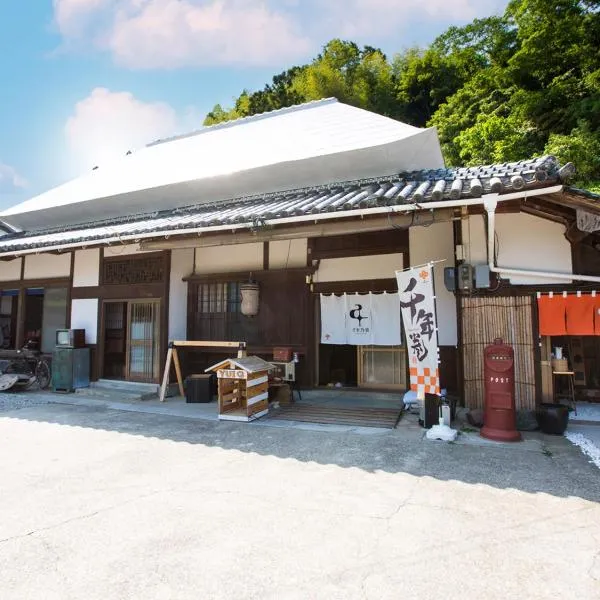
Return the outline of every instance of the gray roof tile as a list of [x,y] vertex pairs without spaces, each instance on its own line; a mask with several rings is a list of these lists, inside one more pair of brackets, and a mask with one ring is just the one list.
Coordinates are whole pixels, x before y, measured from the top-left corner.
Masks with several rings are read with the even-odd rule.
[[35,248],[43,249],[63,245],[72,245],[138,235],[154,232],[158,235],[168,234],[170,230],[177,230],[245,223],[252,224],[280,218],[290,218],[327,212],[349,212],[371,207],[417,204],[425,208],[428,202],[478,197],[491,192],[505,193],[553,185],[560,181],[558,163],[552,156],[537,159],[496,165],[417,171],[361,181],[351,181],[323,186],[262,195],[258,197],[238,198],[212,205],[206,204],[101,222],[89,223],[75,227],[6,235],[0,238],[0,255]]

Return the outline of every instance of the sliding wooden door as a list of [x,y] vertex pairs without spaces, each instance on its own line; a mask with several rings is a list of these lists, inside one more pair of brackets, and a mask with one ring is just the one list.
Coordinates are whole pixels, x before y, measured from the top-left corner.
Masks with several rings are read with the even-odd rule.
[[156,300],[128,301],[128,319],[127,362],[126,368],[128,379],[136,381],[157,381],[159,377],[160,351],[160,301]]

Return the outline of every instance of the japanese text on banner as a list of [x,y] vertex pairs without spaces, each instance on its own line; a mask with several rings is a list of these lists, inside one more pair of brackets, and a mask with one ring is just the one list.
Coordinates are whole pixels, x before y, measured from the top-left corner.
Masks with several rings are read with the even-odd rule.
[[440,394],[439,380],[437,326],[436,321],[432,265],[427,266],[396,272],[402,317],[406,337],[410,371],[411,389],[423,393]]

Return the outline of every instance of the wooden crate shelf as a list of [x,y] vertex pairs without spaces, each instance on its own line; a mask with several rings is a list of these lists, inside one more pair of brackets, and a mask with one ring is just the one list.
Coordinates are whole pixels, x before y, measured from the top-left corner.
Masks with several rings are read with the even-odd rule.
[[205,372],[216,372],[218,380],[218,391],[219,419],[224,420],[243,421],[247,422],[260,418],[268,413],[268,371],[273,368],[271,364],[257,357],[245,357],[234,359],[226,359],[209,368]]

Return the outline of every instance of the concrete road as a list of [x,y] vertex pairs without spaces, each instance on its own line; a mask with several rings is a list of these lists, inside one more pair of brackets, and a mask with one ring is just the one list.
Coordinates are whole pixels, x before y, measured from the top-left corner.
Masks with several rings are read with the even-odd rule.
[[367,435],[204,421],[87,407],[48,405],[0,413],[0,596],[1,600],[218,599],[305,599],[520,598],[600,599],[600,472],[563,438],[528,437],[524,444],[509,446],[480,442],[470,433],[454,444],[423,441],[419,429],[405,424],[395,431]]

